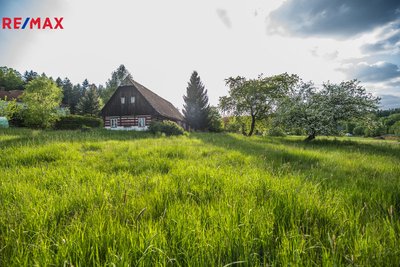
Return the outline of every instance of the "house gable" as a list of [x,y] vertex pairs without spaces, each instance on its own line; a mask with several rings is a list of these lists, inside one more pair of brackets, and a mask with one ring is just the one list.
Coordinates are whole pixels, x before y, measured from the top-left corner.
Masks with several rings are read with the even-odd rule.
[[[135,81],[129,78],[126,78],[102,109],[101,113],[103,117],[108,116],[142,115],[150,115],[163,119],[169,119],[175,121],[183,121],[183,117],[177,109],[169,102]],[[131,103],[131,97],[135,97],[134,103]],[[125,98],[124,103],[121,102],[121,97]]]
[[[150,105],[146,99],[134,86],[130,85],[125,85],[117,88],[117,89],[108,102],[106,103],[101,112],[102,116],[116,116],[139,115],[156,115],[157,113],[154,108]],[[124,98],[124,103],[122,103],[121,98]],[[134,100],[133,104],[131,100]]]

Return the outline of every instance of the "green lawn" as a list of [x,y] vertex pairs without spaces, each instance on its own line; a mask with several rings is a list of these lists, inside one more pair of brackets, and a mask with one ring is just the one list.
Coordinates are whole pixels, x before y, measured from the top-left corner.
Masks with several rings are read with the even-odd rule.
[[259,265],[296,266],[368,265],[373,266],[397,266],[400,262],[400,143],[367,139],[320,138],[307,144],[297,137],[276,138],[268,137],[244,137],[232,134],[192,134],[180,137],[154,137],[146,133],[99,131],[86,132],[72,131],[37,131],[22,129],[2,129],[0,135],[0,266],[155,266],[160,265],[183,266],[255,266]]

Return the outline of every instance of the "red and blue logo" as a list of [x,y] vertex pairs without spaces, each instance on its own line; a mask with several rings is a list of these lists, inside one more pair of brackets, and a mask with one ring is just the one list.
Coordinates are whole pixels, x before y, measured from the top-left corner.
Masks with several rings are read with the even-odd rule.
[[2,20],[2,29],[22,29],[20,30],[27,29],[64,29],[62,23],[64,18],[62,17],[52,17],[54,18],[46,17],[40,17],[32,18],[28,17],[24,18],[20,17],[12,17],[14,18],[7,17],[3,17]]

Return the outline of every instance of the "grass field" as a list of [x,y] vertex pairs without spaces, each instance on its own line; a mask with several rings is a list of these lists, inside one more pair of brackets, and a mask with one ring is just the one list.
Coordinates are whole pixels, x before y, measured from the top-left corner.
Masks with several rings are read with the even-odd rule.
[[97,131],[87,132],[50,132],[21,129],[7,129],[0,132],[0,266],[158,266],[162,265],[181,266],[299,266],[367,265],[372,266],[397,266],[400,262],[400,143],[367,139],[320,138],[308,144],[295,137],[278,138],[266,137],[248,138],[231,134],[192,134],[180,137],[154,137],[146,133]]

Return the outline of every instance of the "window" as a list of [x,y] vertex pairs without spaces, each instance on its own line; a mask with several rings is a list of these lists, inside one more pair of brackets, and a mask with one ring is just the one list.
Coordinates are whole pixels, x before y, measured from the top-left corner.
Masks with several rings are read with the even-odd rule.
[[138,118],[138,127],[145,127],[146,126],[146,122],[145,118]]
[[114,118],[110,119],[110,122],[111,128],[117,128],[118,126],[118,119],[117,118]]
[[121,104],[125,104],[125,97],[121,97]]
[[133,96],[131,96],[130,104],[131,102],[132,104],[135,103],[135,97]]

